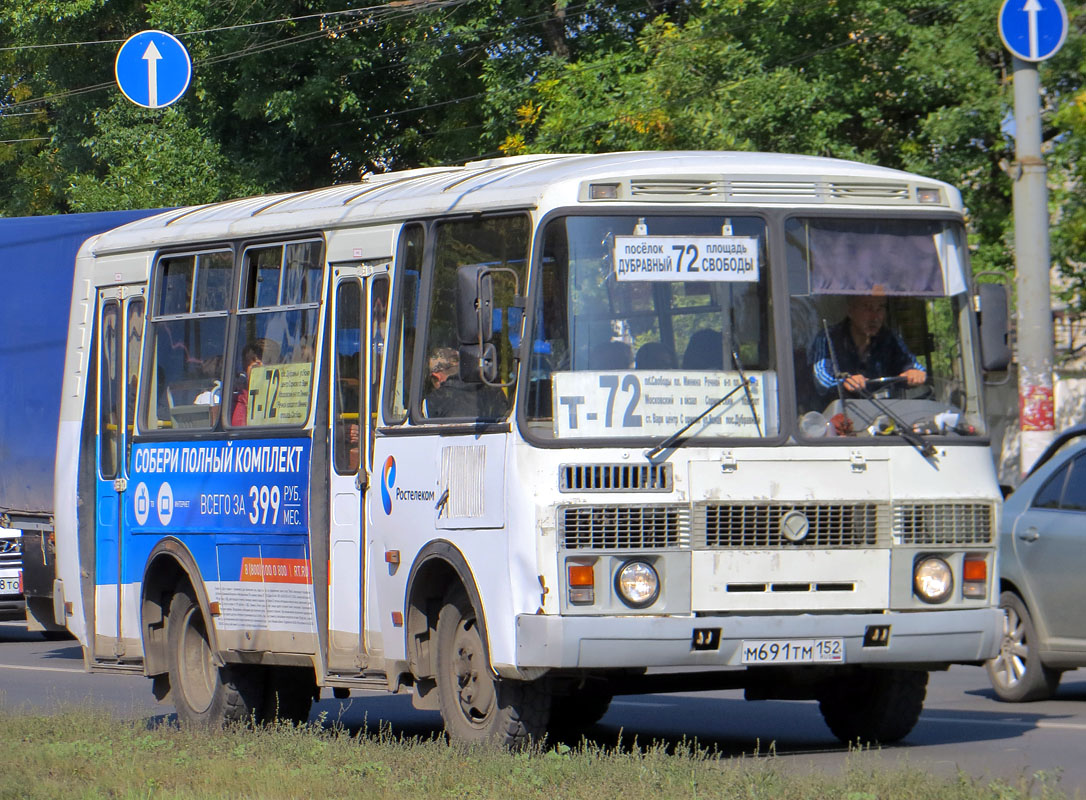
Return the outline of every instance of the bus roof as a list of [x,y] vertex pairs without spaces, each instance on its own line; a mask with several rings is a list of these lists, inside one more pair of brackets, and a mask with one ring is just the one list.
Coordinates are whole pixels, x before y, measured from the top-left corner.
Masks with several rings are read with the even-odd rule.
[[[616,182],[621,187],[617,203],[685,202],[743,205],[817,204],[915,206],[915,188],[940,188],[938,207],[961,210],[960,194],[948,184],[902,171],[855,162],[820,157],[742,152],[665,152],[650,151],[583,155],[540,154],[476,161],[459,166],[425,168],[365,176],[362,181],[308,191],[283,193],[178,209],[107,232],[92,247],[97,255],[178,244],[256,236],[272,232],[315,230],[381,223],[401,219],[509,208],[537,207],[547,194],[548,206],[578,203],[580,188],[590,182]],[[613,199],[591,203],[617,204]]]

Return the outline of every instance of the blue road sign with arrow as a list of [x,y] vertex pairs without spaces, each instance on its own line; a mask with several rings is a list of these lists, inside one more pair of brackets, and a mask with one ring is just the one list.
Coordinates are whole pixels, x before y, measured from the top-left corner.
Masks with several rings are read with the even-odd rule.
[[1046,60],[1058,51],[1066,38],[1068,30],[1068,19],[1066,11],[1060,0],[1005,0],[999,14],[999,30],[1001,38],[1009,51],[1021,60],[1035,62]]
[[191,59],[186,49],[176,37],[158,30],[147,30],[134,35],[124,42],[117,55],[115,65],[116,80],[122,93],[133,103],[148,108],[161,108],[176,102],[188,88],[191,79],[192,67]]

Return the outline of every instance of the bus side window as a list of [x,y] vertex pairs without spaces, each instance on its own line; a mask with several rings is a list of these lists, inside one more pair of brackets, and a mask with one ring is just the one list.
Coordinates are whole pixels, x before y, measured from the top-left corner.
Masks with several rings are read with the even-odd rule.
[[419,312],[419,280],[423,257],[425,238],[424,227],[418,223],[405,226],[401,237],[396,259],[397,283],[397,306],[393,313],[391,328],[388,335],[389,378],[385,398],[384,415],[387,422],[397,424],[406,420],[413,380],[414,364],[414,350]]
[[361,287],[358,281],[351,279],[337,286],[334,353],[336,358],[334,387],[333,428],[334,467],[339,474],[355,473],[359,467],[361,446],[360,413],[361,406],[360,383],[362,372]]
[[312,239],[299,241],[247,247],[243,255],[242,287],[238,313],[237,339],[233,352],[233,376],[226,390],[229,415],[225,420],[232,426],[302,426],[308,420],[315,354],[314,347],[319,317],[320,282],[323,274],[323,240]]
[[220,415],[229,294],[234,258],[231,250],[162,256],[155,266],[151,301],[148,305],[148,357],[142,375],[140,423],[142,430],[186,429],[209,429],[217,424]]

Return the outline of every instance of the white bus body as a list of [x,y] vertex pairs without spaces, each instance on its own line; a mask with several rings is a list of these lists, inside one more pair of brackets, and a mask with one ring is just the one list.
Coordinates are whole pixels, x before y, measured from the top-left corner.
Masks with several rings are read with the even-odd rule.
[[[887,741],[906,735],[920,714],[928,671],[994,656],[1001,625],[993,577],[1000,496],[987,444],[960,195],[947,184],[906,173],[831,159],[745,153],[644,153],[514,158],[375,176],[354,184],[166,212],[88,240],[77,259],[56,469],[57,600],[91,670],[147,674],[185,721],[215,724],[248,715],[305,718],[318,687],[410,691],[418,707],[440,709],[453,737],[505,741],[582,730],[601,716],[613,694],[697,687],[745,687],[749,697],[816,698],[837,737]],[[899,372],[892,349],[903,346],[923,369],[923,386],[891,387],[869,399],[818,386],[807,359],[819,334],[831,336],[858,294],[878,297],[887,324],[868,361]],[[852,355],[833,352],[834,374]]]

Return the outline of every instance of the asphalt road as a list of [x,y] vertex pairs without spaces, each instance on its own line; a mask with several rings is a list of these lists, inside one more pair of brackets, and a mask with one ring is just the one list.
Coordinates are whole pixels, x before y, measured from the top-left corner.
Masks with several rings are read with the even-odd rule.
[[[975,778],[1018,781],[1040,771],[1060,777],[1059,787],[1071,795],[1086,788],[1086,671],[1067,672],[1054,700],[1027,704],[1007,704],[995,701],[982,668],[958,667],[931,676],[924,713],[914,731],[899,745],[852,755],[837,743],[823,723],[815,702],[744,701],[737,691],[620,697],[590,735],[601,744],[661,741],[673,744],[686,738],[728,757],[774,756],[781,768],[838,772],[848,763],[895,766],[906,764],[953,778],[960,769]],[[0,623],[0,709],[26,709],[45,714],[65,705],[86,704],[106,708],[122,718],[169,719],[173,707],[155,703],[147,679],[133,676],[84,674],[81,651],[74,641],[49,642],[16,623]],[[338,721],[353,730],[389,727],[397,735],[434,737],[442,730],[438,713],[413,710],[409,697],[357,692],[342,702],[326,691],[313,710],[312,720]]]

